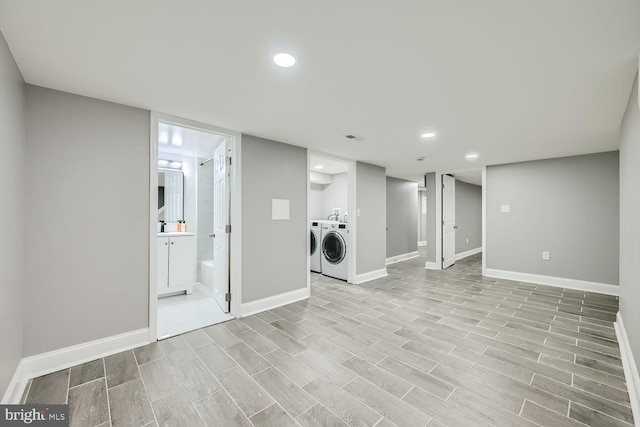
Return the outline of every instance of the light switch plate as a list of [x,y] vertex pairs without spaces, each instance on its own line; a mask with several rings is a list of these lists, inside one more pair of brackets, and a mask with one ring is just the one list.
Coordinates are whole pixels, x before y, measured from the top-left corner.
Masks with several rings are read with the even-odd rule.
[[550,259],[550,253],[547,251],[543,251],[542,254],[542,259],[546,261],[549,261]]
[[359,207],[356,211],[356,216],[357,216],[359,217],[361,213]]
[[501,213],[510,213],[510,205],[501,205]]

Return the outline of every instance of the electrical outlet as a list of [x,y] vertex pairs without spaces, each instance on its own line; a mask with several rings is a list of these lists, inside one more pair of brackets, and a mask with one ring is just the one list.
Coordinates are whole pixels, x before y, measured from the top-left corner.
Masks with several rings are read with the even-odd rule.
[[510,205],[501,205],[501,213],[510,213]]
[[547,251],[543,251],[542,254],[542,259],[546,261],[549,261],[550,259],[550,253]]

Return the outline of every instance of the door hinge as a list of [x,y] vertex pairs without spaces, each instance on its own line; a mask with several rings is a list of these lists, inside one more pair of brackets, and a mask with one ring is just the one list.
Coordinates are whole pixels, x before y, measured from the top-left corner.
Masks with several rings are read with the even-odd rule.
[[225,232],[227,233],[231,233],[231,225],[226,225],[225,228]]
[[443,258],[442,256],[442,262],[446,261],[445,260],[444,256]]
[[232,164],[232,158],[229,156],[227,156],[226,159],[226,165],[227,165],[231,166]]
[[442,221],[442,225],[444,226],[445,225],[445,221],[443,219]]
[[225,295],[225,300],[226,302],[230,302],[231,300],[231,293],[227,292]]
[[446,188],[445,187],[445,185],[443,182],[442,184],[442,189]]

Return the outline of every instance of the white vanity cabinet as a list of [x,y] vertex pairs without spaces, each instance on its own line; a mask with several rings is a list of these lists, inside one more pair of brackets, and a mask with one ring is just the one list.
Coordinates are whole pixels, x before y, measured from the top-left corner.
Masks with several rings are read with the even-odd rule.
[[158,244],[157,274],[158,294],[159,296],[181,292],[192,293],[195,280],[196,252],[195,243],[195,237],[193,233],[181,232],[169,232],[167,233],[158,233],[157,246]]

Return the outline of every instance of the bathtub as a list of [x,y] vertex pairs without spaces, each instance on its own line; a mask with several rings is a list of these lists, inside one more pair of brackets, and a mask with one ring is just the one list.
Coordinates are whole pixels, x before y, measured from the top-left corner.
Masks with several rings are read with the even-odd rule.
[[201,283],[209,290],[213,293],[214,269],[214,260],[208,260],[206,261],[201,261],[200,271],[201,275]]

